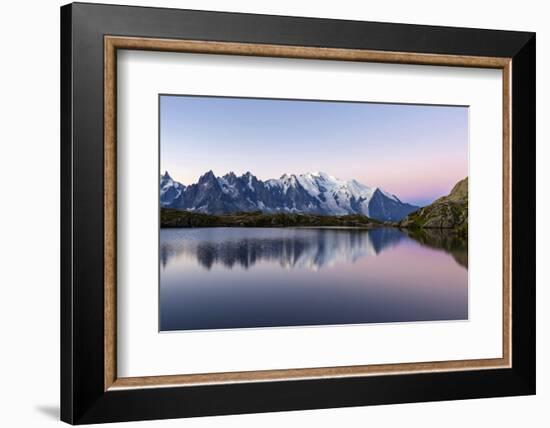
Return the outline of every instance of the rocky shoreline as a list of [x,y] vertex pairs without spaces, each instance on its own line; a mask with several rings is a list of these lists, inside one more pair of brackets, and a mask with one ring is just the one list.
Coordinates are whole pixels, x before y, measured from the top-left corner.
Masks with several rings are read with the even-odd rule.
[[438,199],[431,204],[412,213],[396,224],[396,226],[407,229],[448,229],[453,230],[456,234],[468,236],[468,176],[454,186],[449,195],[443,197]]

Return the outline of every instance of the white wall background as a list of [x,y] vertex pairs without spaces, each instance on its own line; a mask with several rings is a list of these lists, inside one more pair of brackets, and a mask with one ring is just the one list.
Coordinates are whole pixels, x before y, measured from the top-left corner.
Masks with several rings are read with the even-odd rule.
[[[8,427],[40,427],[58,425],[59,389],[59,69],[59,6],[64,3],[57,0],[4,2],[0,16],[1,49],[0,86],[0,179],[2,207],[0,211],[0,380],[0,425]],[[269,0],[264,2],[241,0],[173,0],[119,1],[127,4],[379,21],[537,31],[537,99],[538,251],[538,316],[538,396],[340,409],[190,419],[138,423],[142,426],[173,427],[197,427],[362,426],[452,427],[483,426],[515,427],[520,426],[539,427],[548,426],[549,417],[546,408],[550,403],[550,315],[545,307],[550,295],[548,287],[550,281],[549,252],[543,246],[550,237],[543,214],[549,209],[544,183],[550,183],[550,168],[542,169],[550,163],[548,115],[549,77],[550,28],[547,21],[550,16],[543,1],[467,0],[452,4],[434,0],[396,0],[389,2]]]

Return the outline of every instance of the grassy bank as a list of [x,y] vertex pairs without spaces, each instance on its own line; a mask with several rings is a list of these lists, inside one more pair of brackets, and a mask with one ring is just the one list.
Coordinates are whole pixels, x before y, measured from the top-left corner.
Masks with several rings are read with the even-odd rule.
[[306,214],[292,214],[286,213],[268,214],[260,212],[247,212],[217,215],[213,215],[183,211],[165,208],[161,208],[161,227],[165,228],[176,227],[289,227],[346,227],[369,228],[382,226],[381,222],[369,218],[361,215],[329,216]]

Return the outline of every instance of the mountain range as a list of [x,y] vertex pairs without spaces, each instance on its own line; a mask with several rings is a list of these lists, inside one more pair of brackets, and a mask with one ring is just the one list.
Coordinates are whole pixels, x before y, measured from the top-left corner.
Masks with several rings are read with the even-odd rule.
[[341,180],[322,172],[299,174],[284,174],[278,179],[261,180],[249,172],[239,176],[231,172],[218,178],[211,170],[200,177],[196,183],[185,185],[176,181],[166,171],[160,178],[160,207],[207,214],[225,214],[241,212],[261,211],[265,213],[302,213],[337,216],[355,214],[364,215],[380,221],[400,221],[410,213],[415,211],[420,207],[403,202],[396,196],[378,187],[370,187],[353,180]]

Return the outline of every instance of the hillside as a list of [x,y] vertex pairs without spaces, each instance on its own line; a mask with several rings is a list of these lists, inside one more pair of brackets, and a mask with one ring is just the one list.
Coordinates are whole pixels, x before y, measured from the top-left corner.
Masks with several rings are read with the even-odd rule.
[[461,235],[468,235],[468,176],[454,186],[449,195],[439,198],[431,204],[416,211],[405,217],[397,226],[410,229],[418,228],[431,229],[452,229],[457,233]]
[[331,216],[304,214],[289,214],[285,213],[275,214],[267,214],[260,212],[245,212],[230,214],[213,215],[207,214],[189,212],[166,208],[161,208],[161,227],[167,228],[172,227],[346,227],[369,228],[377,227],[382,224],[377,221],[361,215]]

